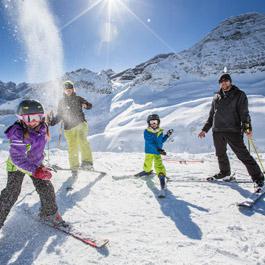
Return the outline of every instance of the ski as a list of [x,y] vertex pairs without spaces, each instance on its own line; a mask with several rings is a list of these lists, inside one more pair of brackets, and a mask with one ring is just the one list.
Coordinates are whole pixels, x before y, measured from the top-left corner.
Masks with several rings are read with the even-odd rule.
[[[59,170],[60,172],[60,170],[63,171],[71,171],[71,169],[69,168],[64,168],[59,166],[55,164],[54,165],[50,165],[50,168],[56,172]],[[89,172],[96,173],[103,175],[107,175],[107,173],[103,171],[100,171],[92,169],[90,170],[79,169],[77,170]]]
[[68,235],[82,242],[87,245],[91,246],[95,248],[101,248],[105,246],[109,243],[109,240],[107,239],[95,239],[92,237],[75,228],[70,224],[68,224],[64,226],[57,226],[53,225],[50,223],[43,221],[37,216],[34,215],[31,211],[24,209],[24,211],[25,213],[36,221],[41,223]]
[[51,224],[44,222],[41,221],[41,223],[45,224],[68,235],[69,235],[78,240],[86,244],[96,248],[101,248],[105,246],[109,241],[108,239],[97,240],[92,238],[89,236],[88,236],[82,232],[77,230],[78,229],[74,228],[70,225],[65,227],[63,226],[55,226]]
[[204,178],[196,178],[192,177],[186,178],[174,178],[171,176],[169,177],[167,177],[167,181],[170,182],[195,182],[201,183],[199,182],[206,183],[254,183],[250,180],[244,179],[235,179],[230,181],[226,181],[221,179],[217,180],[218,179],[212,180],[210,181]]
[[139,172],[134,175],[134,177],[144,177],[153,176],[156,174],[152,171],[154,170],[152,170],[148,173],[144,171]]
[[169,163],[174,163],[185,164],[200,163],[204,163],[204,160],[200,159],[182,159],[168,158],[164,158],[163,160]]
[[[228,180],[216,179],[210,181],[205,178],[199,178],[191,177],[183,178],[179,178],[176,176],[166,176],[166,181],[169,182],[193,182],[197,183],[195,182],[201,183],[199,182],[206,183],[233,183],[244,184],[253,183],[253,181],[251,180],[240,178],[234,178],[229,181]],[[117,180],[117,181],[121,180],[137,178],[141,178],[136,174],[134,175],[130,174],[132,175],[125,175],[117,176],[113,175],[112,178],[113,180]],[[143,176],[141,177],[152,177],[156,175],[153,172],[152,174]]]
[[247,208],[251,209],[259,199],[261,199],[265,193],[265,187],[262,187],[264,188],[260,191],[262,192],[255,192],[250,195],[247,199],[241,202],[237,203],[237,206],[240,208]]
[[140,175],[141,172],[140,172],[136,174],[125,175],[117,176],[113,175],[112,178],[115,180],[121,180],[135,178],[135,179],[139,178],[150,177],[154,177],[155,175],[155,174],[153,171],[151,174],[147,175],[148,174],[144,175]]

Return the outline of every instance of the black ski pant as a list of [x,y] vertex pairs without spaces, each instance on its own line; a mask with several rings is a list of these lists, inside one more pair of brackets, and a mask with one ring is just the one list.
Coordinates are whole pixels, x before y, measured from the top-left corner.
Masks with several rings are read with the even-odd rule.
[[237,158],[246,166],[247,170],[253,181],[263,180],[264,178],[260,168],[254,158],[251,156],[244,143],[243,134],[239,133],[225,132],[213,132],[213,136],[214,144],[216,152],[216,156],[218,157],[219,168],[221,173],[226,176],[230,175],[231,173],[230,165],[228,157],[226,152],[227,150],[227,143],[231,147],[232,151],[236,154]]
[[[0,198],[0,230],[3,225],[12,207],[16,202],[21,191],[23,181],[25,174],[19,170],[14,172],[8,172],[8,176],[7,183],[6,187],[1,191]],[[56,213],[58,209],[55,198],[55,194],[53,186],[51,182],[46,180],[37,179],[31,176],[30,176],[32,180],[38,194],[39,194],[41,205],[40,212],[40,216],[48,216]]]

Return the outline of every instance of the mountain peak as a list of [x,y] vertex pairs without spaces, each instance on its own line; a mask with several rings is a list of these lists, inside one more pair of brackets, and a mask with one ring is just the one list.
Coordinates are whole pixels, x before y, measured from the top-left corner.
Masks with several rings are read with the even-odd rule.
[[227,19],[215,28],[200,41],[191,48],[180,53],[181,57],[185,60],[188,66],[186,70],[190,73],[198,73],[204,76],[220,73],[226,65],[231,73],[239,73],[265,71],[265,15],[257,13],[247,13]]

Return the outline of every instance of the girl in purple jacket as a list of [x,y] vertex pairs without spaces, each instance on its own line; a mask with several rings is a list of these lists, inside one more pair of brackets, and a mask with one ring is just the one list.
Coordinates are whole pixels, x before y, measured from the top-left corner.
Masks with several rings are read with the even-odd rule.
[[44,149],[49,137],[48,127],[45,122],[45,117],[44,110],[41,104],[34,100],[23,100],[19,105],[17,111],[18,120],[5,131],[5,133],[10,142],[9,157],[7,161],[7,171],[8,175],[7,184],[0,194],[0,230],[3,225],[12,207],[17,200],[21,190],[23,179],[26,173],[31,178],[38,194],[40,198],[41,204],[40,212],[39,216],[46,222],[50,222],[54,225],[64,225],[65,223],[59,213],[55,198],[55,194],[53,186],[50,180],[52,176],[50,169],[46,167],[42,164],[44,157]]

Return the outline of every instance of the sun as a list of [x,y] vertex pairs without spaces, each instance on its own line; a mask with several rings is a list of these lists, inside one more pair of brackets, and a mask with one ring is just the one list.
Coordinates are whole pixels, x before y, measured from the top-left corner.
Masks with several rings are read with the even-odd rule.
[[122,0],[105,0],[105,2],[108,14],[109,14],[110,17],[114,16],[122,11],[123,9],[121,3],[122,5]]

